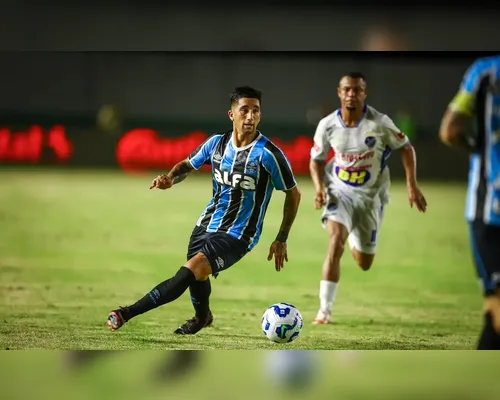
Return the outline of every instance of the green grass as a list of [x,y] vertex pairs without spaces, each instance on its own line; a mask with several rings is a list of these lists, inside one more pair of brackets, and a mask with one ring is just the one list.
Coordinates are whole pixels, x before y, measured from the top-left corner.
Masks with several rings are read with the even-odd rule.
[[334,310],[334,323],[328,326],[314,326],[310,323],[317,312],[319,283],[327,238],[319,222],[319,212],[312,208],[313,190],[307,178],[300,180],[304,199],[288,242],[289,262],[279,274],[265,257],[281,221],[283,194],[275,191],[267,216],[261,241],[251,253],[212,282],[211,307],[215,317],[214,326],[192,337],[177,337],[171,332],[194,313],[187,292],[176,301],[138,317],[116,332],[110,333],[104,325],[109,310],[135,301],[158,283],[172,276],[184,262],[190,232],[211,195],[211,184],[208,175],[196,174],[169,191],[148,191],[151,176],[130,176],[113,172],[71,171],[25,171],[3,170],[0,174],[0,348],[19,349],[273,349],[285,347],[268,342],[261,333],[260,316],[269,305],[283,301],[295,304],[304,316],[305,324],[300,338],[285,348],[302,349],[473,349],[480,330],[482,301],[470,255],[466,225],[463,218],[465,186],[427,183],[421,185],[429,204],[428,213],[422,214],[409,208],[404,187],[393,182],[391,203],[386,212],[375,263],[370,271],[362,272],[347,253],[343,258],[341,280]]

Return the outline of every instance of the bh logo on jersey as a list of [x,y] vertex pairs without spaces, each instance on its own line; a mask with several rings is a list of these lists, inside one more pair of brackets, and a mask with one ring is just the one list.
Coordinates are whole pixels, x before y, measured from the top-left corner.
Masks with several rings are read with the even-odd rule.
[[236,189],[240,189],[252,191],[256,190],[256,181],[254,177],[248,175],[237,173],[232,174],[226,170],[221,171],[215,168],[214,169],[214,178],[218,184],[230,186]]
[[335,172],[339,179],[348,185],[357,187],[363,185],[370,179],[370,175],[369,171],[365,170],[360,170],[352,171],[346,170],[336,165]]

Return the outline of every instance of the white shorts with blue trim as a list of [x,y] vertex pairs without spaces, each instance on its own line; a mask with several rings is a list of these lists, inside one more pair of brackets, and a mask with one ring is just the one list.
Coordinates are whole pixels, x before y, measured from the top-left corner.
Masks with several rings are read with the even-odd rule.
[[330,192],[327,195],[327,202],[320,217],[324,228],[328,220],[337,222],[345,226],[349,233],[348,242],[350,247],[367,254],[375,254],[377,248],[379,232],[383,218],[384,204],[378,195],[370,201],[364,201],[347,196],[337,196]]

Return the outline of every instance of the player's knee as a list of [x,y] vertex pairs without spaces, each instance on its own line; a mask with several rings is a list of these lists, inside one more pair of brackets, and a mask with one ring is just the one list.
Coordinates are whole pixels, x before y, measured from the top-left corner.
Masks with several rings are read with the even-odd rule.
[[358,266],[364,271],[369,271],[373,263],[373,260],[371,259],[360,259],[362,260],[358,260]]
[[189,260],[185,265],[186,268],[190,269],[193,273],[197,281],[203,281],[207,279],[210,275],[212,273],[212,269],[209,261],[205,254],[201,253],[198,253]]
[[360,268],[364,271],[368,271],[371,267],[373,263],[374,259],[374,255],[372,254],[364,253],[359,251],[355,249],[353,249],[353,255],[356,262]]

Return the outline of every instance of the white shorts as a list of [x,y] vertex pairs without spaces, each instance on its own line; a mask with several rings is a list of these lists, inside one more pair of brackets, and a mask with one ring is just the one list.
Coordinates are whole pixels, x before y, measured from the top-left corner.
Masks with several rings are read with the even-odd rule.
[[349,233],[348,242],[350,247],[367,254],[375,254],[377,247],[378,237],[383,217],[384,205],[378,196],[368,206],[359,201],[355,201],[347,196],[343,196],[339,198],[329,194],[327,197],[327,203],[324,208],[321,218],[324,228],[328,219],[340,223],[346,227]]

